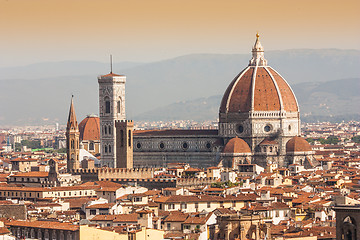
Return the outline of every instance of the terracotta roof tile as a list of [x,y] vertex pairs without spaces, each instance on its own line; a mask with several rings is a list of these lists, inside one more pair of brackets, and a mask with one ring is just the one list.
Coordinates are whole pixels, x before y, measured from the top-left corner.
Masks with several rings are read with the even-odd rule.
[[236,137],[231,139],[230,139],[228,143],[225,146],[223,150],[224,153],[251,153],[251,150],[249,146],[243,139]]
[[114,203],[105,203],[101,204],[95,204],[85,207],[88,209],[107,209],[111,208],[116,204]]
[[305,139],[301,137],[296,136],[292,138],[286,143],[286,151],[289,152],[299,152],[312,151],[312,149],[310,145]]
[[179,211],[172,211],[165,219],[164,221],[167,222],[183,222],[187,219],[189,215],[188,213],[184,213]]
[[121,75],[115,74],[111,72],[111,73],[104,75],[100,76],[103,77],[120,77],[125,75]]
[[[278,111],[281,109],[280,100],[280,95],[282,100],[284,110],[290,112],[294,112],[298,111],[298,107],[296,99],[288,83],[274,70],[268,66],[266,67],[258,67],[255,76],[253,76],[255,72],[253,67],[248,67],[241,72],[230,84],[224,94],[223,97],[220,108],[220,113],[224,113],[229,112],[233,113],[244,112],[248,112],[251,110],[252,100],[253,98],[254,108],[255,111]],[[275,86],[274,81],[276,81],[277,87]],[[253,86],[254,88],[254,96],[253,93]]]
[[33,171],[31,172],[19,172],[15,173],[12,175],[10,176],[19,177],[48,177],[49,172],[37,172]]
[[77,231],[79,230],[79,226],[78,225],[74,225],[70,223],[66,223],[47,221],[28,221],[16,220],[18,221],[13,221],[6,224],[9,226],[14,226],[27,227],[34,228],[53,229],[62,230]]
[[89,116],[88,116],[80,122],[79,127],[80,136],[80,140],[100,140],[100,122],[99,117]]

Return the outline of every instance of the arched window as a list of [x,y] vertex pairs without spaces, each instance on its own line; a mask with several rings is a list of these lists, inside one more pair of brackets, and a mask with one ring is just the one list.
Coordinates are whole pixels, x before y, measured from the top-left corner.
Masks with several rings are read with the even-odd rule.
[[120,146],[124,146],[124,134],[123,130],[120,130]]
[[108,151],[108,149],[106,145],[104,148],[105,153],[109,152]]
[[109,126],[108,128],[109,136],[111,133],[111,126]]
[[105,103],[105,113],[110,113],[111,106],[110,105],[110,98],[109,97],[105,97],[104,99]]
[[117,113],[120,113],[121,111],[121,100],[117,101]]
[[89,150],[94,150],[94,143],[92,142],[90,142],[89,146]]
[[129,130],[128,133],[128,144],[130,148],[131,146],[131,130]]
[[112,147],[111,149],[111,145],[109,145],[108,149],[109,147],[109,153],[111,153]]
[[104,126],[104,133],[106,136],[107,132],[107,126]]
[[74,140],[71,140],[71,149],[74,149]]

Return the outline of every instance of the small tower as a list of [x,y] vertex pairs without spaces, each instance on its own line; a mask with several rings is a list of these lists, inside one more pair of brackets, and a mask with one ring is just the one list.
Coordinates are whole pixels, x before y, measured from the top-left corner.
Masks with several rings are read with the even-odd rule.
[[120,120],[122,121],[117,121],[115,122],[116,126],[116,133],[117,137],[116,148],[116,167],[119,168],[133,168],[133,132],[134,124],[132,120]]
[[69,114],[66,131],[67,147],[67,167],[68,171],[69,171],[80,168],[79,153],[79,133],[78,124],[76,118],[75,110],[74,109],[73,98],[72,96]]
[[99,89],[99,108],[100,122],[101,162],[102,166],[105,166],[113,168],[116,164],[116,140],[115,121],[120,120],[126,120],[125,109],[125,90],[126,76],[114,74],[112,71],[109,74],[100,76],[98,77]]
[[49,168],[49,172],[48,177],[49,181],[49,185],[53,186],[57,186],[59,185],[58,174],[58,164],[56,160],[52,159],[51,158],[48,162]]

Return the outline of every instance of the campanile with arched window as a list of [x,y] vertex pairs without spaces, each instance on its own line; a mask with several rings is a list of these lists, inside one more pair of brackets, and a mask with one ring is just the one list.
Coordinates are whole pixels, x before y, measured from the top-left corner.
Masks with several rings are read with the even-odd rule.
[[100,76],[98,77],[99,89],[99,105],[100,127],[100,139],[101,145],[100,149],[101,155],[101,162],[102,166],[116,167],[116,140],[115,121],[120,120],[126,120],[125,107],[125,90],[126,76],[122,75],[115,74],[111,72],[109,74]]

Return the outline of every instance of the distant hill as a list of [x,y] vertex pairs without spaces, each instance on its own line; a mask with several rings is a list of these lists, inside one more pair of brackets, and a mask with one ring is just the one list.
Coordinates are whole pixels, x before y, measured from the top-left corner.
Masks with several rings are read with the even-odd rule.
[[[47,78],[52,79],[60,77],[73,76],[80,76],[89,75],[94,77],[110,70],[110,63],[105,63],[93,61],[63,61],[59,62],[49,62],[37,63],[24,66],[12,67],[0,68],[0,80],[9,79],[20,79],[24,80],[31,79],[35,80],[40,79]],[[125,69],[141,65],[144,63],[126,62],[122,62],[120,63],[115,63],[112,67],[118,71],[122,71]]]
[[[27,66],[11,68],[0,68],[0,125],[44,124],[57,122],[66,123],[71,93],[75,95],[75,107],[79,120],[91,113],[98,113],[98,90],[97,75],[109,73],[109,63],[87,62],[66,62],[40,63]],[[156,111],[161,108],[167,108],[171,103],[191,102],[195,99],[205,99],[208,104],[217,101],[210,96],[223,95],[227,86],[238,73],[247,66],[251,53],[247,54],[194,54],[152,63],[120,63],[114,64],[114,72],[127,75],[126,92],[127,118],[136,119],[141,116],[149,118],[151,112]],[[299,92],[306,88],[312,89],[317,87],[316,83],[339,79],[355,78],[360,76],[360,50],[350,50],[324,49],[318,50],[301,49],[297,50],[275,51],[264,52],[269,65],[278,70],[294,88],[295,84],[311,82],[315,85],[307,85],[301,86]],[[348,103],[340,95],[338,104],[330,101],[336,92],[328,92],[310,96],[315,102],[327,98],[326,107]],[[312,104],[301,106],[304,111],[312,116],[317,115],[319,110],[323,115],[327,112],[321,107],[311,108]],[[213,109],[208,109],[208,116],[217,116],[218,105]],[[166,118],[174,118],[177,112],[167,112]],[[182,117],[197,118],[190,114],[183,112]],[[343,106],[343,110],[351,114],[353,110]],[[200,111],[200,105],[196,106],[195,102],[191,104]],[[215,115],[209,113],[215,110]],[[328,110],[327,114],[332,114]]]
[[[312,82],[296,84],[292,86],[300,106],[301,115],[302,121],[329,121],[354,120],[360,120],[360,109],[358,105],[360,101],[360,78],[354,79],[345,79],[333,81],[317,83]],[[210,120],[215,120],[218,116],[219,106],[221,101],[222,95],[218,95],[209,97],[174,103],[136,116],[134,119],[139,120],[182,120],[191,119],[199,121]]]

